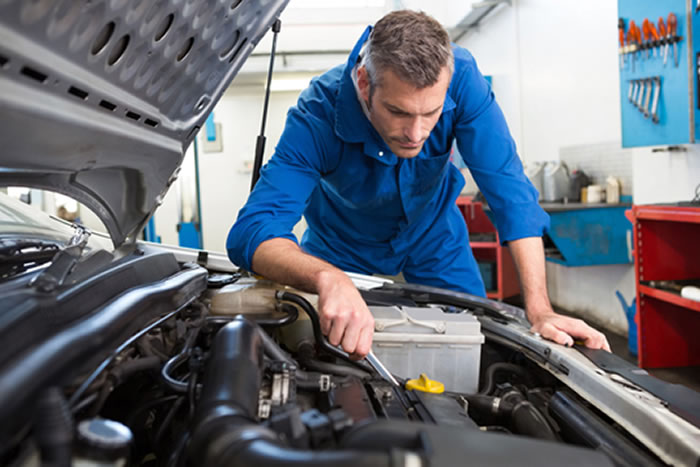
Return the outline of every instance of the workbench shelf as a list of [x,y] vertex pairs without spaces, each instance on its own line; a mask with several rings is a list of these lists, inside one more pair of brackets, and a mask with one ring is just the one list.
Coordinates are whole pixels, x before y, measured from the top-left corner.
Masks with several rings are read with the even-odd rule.
[[496,228],[484,211],[482,202],[475,202],[471,196],[460,196],[457,200],[457,204],[466,223],[471,238],[469,242],[475,258],[479,264],[487,291],[487,298],[501,300],[520,294],[520,287],[517,272],[509,248],[501,245]]
[[700,365],[700,303],[681,297],[678,292],[650,286],[650,282],[682,283],[687,281],[700,279],[700,207],[693,207],[653,205],[649,206],[634,206],[626,213],[634,228],[635,250],[634,254],[637,303],[639,366],[645,368],[656,368]]
[[646,296],[650,296],[662,301],[670,303],[681,307],[700,312],[700,302],[695,301],[682,297],[678,294],[672,292],[659,289],[639,284],[640,293]]

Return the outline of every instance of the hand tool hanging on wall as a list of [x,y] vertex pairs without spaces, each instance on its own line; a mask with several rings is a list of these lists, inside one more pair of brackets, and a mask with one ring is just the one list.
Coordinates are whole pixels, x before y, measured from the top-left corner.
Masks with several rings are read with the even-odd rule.
[[618,23],[619,36],[620,50],[619,54],[620,56],[620,70],[624,69],[625,62],[626,60],[624,51],[625,43],[625,23],[623,18],[619,18]]
[[667,54],[666,50],[667,38],[667,32],[664,21],[664,17],[659,17],[658,24],[659,31],[660,37],[660,44],[664,46],[664,67],[666,64]]
[[657,47],[660,47],[660,39],[659,34],[653,22],[650,22],[650,30],[652,37],[653,41],[651,45],[653,52],[653,56],[656,57],[657,55]]
[[642,29],[644,42],[643,47],[645,51],[646,58],[649,59],[650,54],[649,50],[651,47],[651,37],[652,39],[650,23],[647,17],[643,21]]
[[643,100],[646,90],[646,81],[642,80],[640,80],[640,89],[638,97],[635,103],[636,107],[641,111],[643,102]]
[[630,80],[629,84],[628,95],[628,99],[631,103],[633,101],[632,97],[636,86],[636,81],[632,80]]
[[629,28],[627,34],[627,43],[631,51],[631,55],[632,71],[635,71],[635,61],[636,63],[635,54],[635,45],[637,44],[636,39],[636,30],[637,28],[635,23],[632,19],[629,24]]
[[646,90],[646,95],[644,99],[643,109],[643,113],[645,118],[649,118],[650,114],[650,107],[649,109],[651,99],[653,83],[653,79],[646,79],[645,81],[647,89]]
[[670,13],[667,21],[668,29],[669,36],[671,41],[673,41],[673,47],[674,63],[675,67],[678,67],[678,63],[677,44],[678,40],[677,33],[677,18],[674,13]]
[[661,86],[661,80],[659,76],[653,78],[655,87],[654,88],[654,94],[652,106],[651,111],[652,119],[653,123],[657,124],[659,123],[658,106],[660,94]]
[[635,24],[634,25],[634,29],[633,31],[634,39],[636,46],[636,56],[641,59],[641,50],[643,42],[642,39],[642,33],[640,28]]

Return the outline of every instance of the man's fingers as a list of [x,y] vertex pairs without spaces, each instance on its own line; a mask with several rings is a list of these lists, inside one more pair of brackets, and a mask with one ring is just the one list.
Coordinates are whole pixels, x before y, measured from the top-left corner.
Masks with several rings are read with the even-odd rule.
[[372,322],[372,326],[368,325],[361,329],[355,352],[358,355],[363,358],[370,352],[373,336],[374,328]]
[[341,342],[346,328],[348,323],[346,318],[341,315],[333,317],[330,331],[327,336],[330,344],[334,346],[338,346]]
[[361,330],[361,324],[355,319],[351,318],[346,326],[342,340],[342,346],[343,350],[349,354],[352,354],[356,352],[357,345]]
[[549,323],[545,323],[539,331],[542,337],[549,339],[561,345],[572,346],[574,342],[572,337],[568,334]]

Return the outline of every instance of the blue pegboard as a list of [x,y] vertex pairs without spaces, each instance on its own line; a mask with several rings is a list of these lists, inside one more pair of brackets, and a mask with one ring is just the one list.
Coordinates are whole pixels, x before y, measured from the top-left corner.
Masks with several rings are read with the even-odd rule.
[[[694,119],[697,105],[690,89],[690,67],[695,70],[694,64],[688,58],[688,22],[690,18],[686,9],[688,5],[687,0],[618,0],[618,12],[629,30],[630,19],[634,21],[641,30],[645,17],[658,28],[658,18],[663,17],[666,24],[669,13],[674,12],[678,21],[677,34],[684,39],[677,44],[679,66],[675,67],[673,59],[673,45],[670,46],[667,66],[663,65],[663,46],[660,55],[653,57],[650,50],[649,60],[645,58],[646,51],[635,53],[635,66],[633,72],[630,54],[626,55],[626,64],[620,72],[620,87],[623,147],[684,144],[695,142],[698,124],[692,125],[691,112]],[[628,100],[628,95],[630,80],[655,77],[661,77],[661,92],[659,98],[659,123],[653,123],[651,117],[647,118]]]

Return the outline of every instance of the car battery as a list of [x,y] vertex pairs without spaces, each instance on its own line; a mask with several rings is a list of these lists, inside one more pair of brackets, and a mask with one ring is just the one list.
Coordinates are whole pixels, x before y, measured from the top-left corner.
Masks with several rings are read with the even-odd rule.
[[480,322],[470,313],[448,313],[439,308],[395,307],[373,306],[369,308],[375,318],[375,331],[372,348],[375,354],[392,373],[403,378],[418,378],[421,373],[425,373],[429,378],[443,383],[446,390],[464,393],[476,393],[478,389],[481,347],[485,339],[480,330]]

